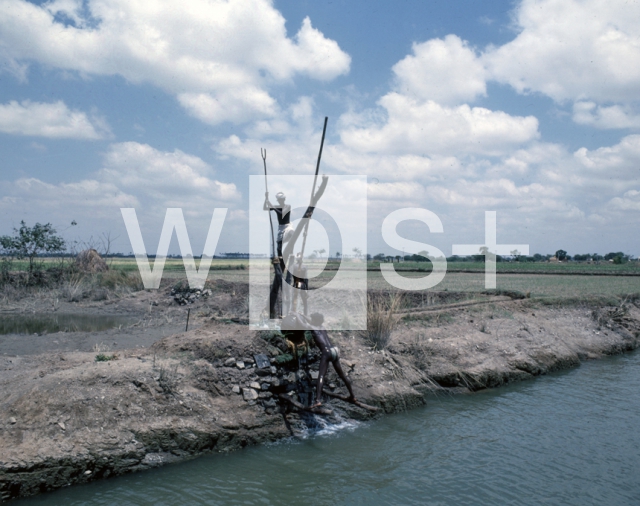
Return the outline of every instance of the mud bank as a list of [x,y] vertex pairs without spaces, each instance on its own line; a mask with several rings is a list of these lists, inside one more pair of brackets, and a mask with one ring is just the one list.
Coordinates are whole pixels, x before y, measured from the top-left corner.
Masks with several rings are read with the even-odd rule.
[[[210,452],[222,452],[293,436],[304,430],[311,416],[281,405],[277,395],[299,392],[306,374],[312,378],[317,366],[315,352],[310,353],[307,374],[293,363],[280,363],[281,352],[273,335],[249,331],[247,326],[211,316],[202,317],[198,329],[163,338],[147,349],[118,350],[116,360],[96,362],[96,352],[63,351],[0,357],[0,497],[3,501],[71,485],[151,468]],[[380,414],[400,411],[424,404],[429,394],[468,393],[579,365],[582,361],[632,350],[640,345],[640,309],[633,304],[605,307],[582,304],[548,306],[534,300],[496,300],[490,303],[434,308],[404,315],[387,350],[376,352],[367,347],[357,334],[331,333],[332,340],[341,350],[343,365],[351,377],[358,399],[381,408]],[[324,404],[334,411],[334,417],[365,419],[376,415],[333,398]],[[333,374],[326,379],[334,393],[347,393]],[[254,357],[260,353],[271,359],[269,364],[256,363]]]

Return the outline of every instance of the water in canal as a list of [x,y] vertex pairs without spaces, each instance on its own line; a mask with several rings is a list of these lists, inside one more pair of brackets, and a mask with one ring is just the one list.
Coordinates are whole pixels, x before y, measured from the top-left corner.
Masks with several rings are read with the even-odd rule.
[[336,431],[325,431],[302,440],[246,449],[229,455],[212,455],[181,464],[64,490],[22,501],[18,504],[77,505],[81,504],[122,505],[241,504],[245,505],[296,504],[432,504],[554,504],[597,505],[640,504],[640,353],[587,362],[578,369],[475,395],[434,399],[426,407]]

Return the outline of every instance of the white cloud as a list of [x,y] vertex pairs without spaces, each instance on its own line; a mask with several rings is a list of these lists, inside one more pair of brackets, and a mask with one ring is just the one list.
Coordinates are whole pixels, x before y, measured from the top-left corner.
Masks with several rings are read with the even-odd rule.
[[489,49],[483,58],[493,79],[508,83],[521,93],[533,91],[544,93],[557,101],[586,99],[600,101],[619,102],[640,100],[640,42],[638,38],[638,27],[640,23],[640,7],[637,2],[603,2],[599,0],[523,0],[515,11],[515,22],[519,33],[513,41],[499,47]]
[[[147,145],[134,142],[111,144],[104,158],[103,168],[94,174],[92,178],[76,182],[67,182],[52,184],[33,178],[24,178],[11,182],[3,181],[4,203],[21,201],[26,205],[30,203],[45,209],[80,209],[91,207],[97,212],[106,208],[112,211],[121,207],[142,207],[147,210],[161,210],[168,207],[183,207],[191,214],[197,213],[210,216],[213,208],[235,205],[241,198],[234,184],[224,183],[214,179],[214,169],[198,157],[180,151],[164,152]],[[86,213],[86,209],[78,212]]]
[[[241,139],[238,135],[234,134],[216,143],[213,148],[222,159],[235,158],[253,164],[258,163],[262,166],[261,149],[266,149],[268,170],[270,174],[313,174],[322,133],[321,126],[318,122],[313,110],[314,104],[310,97],[300,97],[298,101],[292,104],[275,118],[256,121],[246,129],[246,138]],[[326,143],[321,166],[326,167],[327,160],[326,151],[329,147]]]
[[485,69],[473,50],[469,48],[467,43],[454,35],[449,35],[443,39],[433,39],[423,43],[413,43],[413,54],[407,56],[392,67],[396,77],[395,89],[401,94],[422,100],[432,100],[441,104],[458,104],[462,102],[474,100],[477,96],[486,94]]
[[178,149],[173,152],[162,152],[148,145],[134,142],[112,144],[105,158],[104,168],[99,171],[98,176],[103,181],[107,181],[136,195],[147,204],[156,207],[181,207],[198,209],[198,206],[207,206],[202,211],[206,214],[211,212],[213,203],[238,201],[240,197],[234,184],[223,183],[213,179],[213,170],[211,166],[198,157],[184,153]]
[[[104,158],[104,167],[85,180],[51,184],[35,178],[24,178],[13,181],[0,181],[0,211],[6,228],[22,219],[32,222],[48,221],[58,225],[76,220],[79,224],[76,232],[85,234],[84,240],[108,230],[120,238],[115,246],[118,251],[130,251],[119,208],[124,207],[135,207],[146,241],[151,237],[148,247],[152,249],[157,242],[167,207],[182,207],[193,237],[194,251],[202,247],[214,208],[223,207],[235,212],[241,198],[234,184],[225,183],[214,179],[214,169],[200,158],[180,151],[164,152],[144,144],[125,142],[111,145]],[[226,234],[243,241],[242,234],[234,227],[227,227]],[[228,222],[243,221],[242,213],[230,212]]]
[[72,217],[87,216],[87,213],[99,215],[106,209],[111,209],[115,207],[134,207],[140,204],[138,199],[134,196],[123,191],[112,183],[90,179],[77,182],[54,184],[44,182],[35,178],[22,178],[12,182],[4,182],[2,186],[4,195],[0,201],[0,207],[9,206],[25,206],[30,205],[47,210],[42,216],[47,216],[51,213],[66,212],[70,211]]
[[579,124],[587,125],[602,129],[640,128],[640,115],[635,115],[619,105],[607,106],[608,107],[598,106],[595,102],[589,101],[580,101],[573,104],[573,121]]
[[[125,0],[54,1],[38,6],[23,0],[4,0],[0,15],[2,61],[11,66],[16,74],[25,63],[36,61],[53,67],[92,75],[119,75],[134,83],[148,82],[177,95],[190,113],[212,124],[227,120],[239,121],[251,116],[273,115],[273,100],[266,90],[275,83],[287,82],[299,74],[322,80],[330,80],[349,71],[350,57],[340,49],[337,43],[324,37],[306,17],[294,38],[287,37],[284,19],[268,0],[193,1],[133,2]],[[230,101],[230,105],[214,106],[216,102]],[[58,21],[61,16],[68,21],[66,25]]]
[[367,196],[369,200],[391,200],[405,202],[409,200],[414,201],[421,200],[424,196],[424,187],[420,184],[416,182],[391,182],[387,183],[369,183],[367,190]]
[[478,107],[471,108],[466,104],[451,108],[443,106],[433,101],[421,102],[393,91],[381,98],[379,103],[387,113],[386,121],[376,124],[368,117],[344,116],[341,138],[346,146],[364,152],[370,152],[404,154],[447,154],[452,155],[460,152],[490,155],[498,155],[514,146],[528,142],[538,137],[538,121],[534,116],[522,117],[512,116],[501,111],[493,111]]
[[96,117],[89,119],[84,112],[71,110],[61,101],[50,103],[39,103],[26,100],[19,103],[13,100],[6,104],[0,104],[0,132],[12,134],[53,138],[100,139],[110,135],[109,129],[104,120]]
[[235,123],[240,123],[256,117],[264,116],[269,117],[274,116],[276,112],[276,102],[267,92],[252,86],[248,86],[243,88],[223,91],[213,96],[208,93],[183,93],[178,95],[179,102],[191,115],[204,122],[213,125],[227,121]]
[[640,177],[640,135],[630,135],[625,137],[617,144],[613,146],[599,148],[595,150],[589,150],[585,148],[581,148],[575,152],[574,156],[579,163],[584,173],[592,174],[604,179],[614,179],[618,181],[637,181]]
[[538,183],[527,184],[519,186],[513,181],[505,178],[495,179],[488,178],[478,181],[461,180],[447,187],[437,186],[428,186],[427,191],[429,200],[457,207],[485,209],[491,209],[502,208],[513,209],[525,207],[529,210],[543,208],[554,210],[558,208],[559,204],[558,199],[562,198],[562,193],[558,188]]
[[613,198],[610,202],[610,206],[614,209],[624,211],[640,211],[640,191],[636,190],[631,190],[626,192],[622,197],[617,197]]

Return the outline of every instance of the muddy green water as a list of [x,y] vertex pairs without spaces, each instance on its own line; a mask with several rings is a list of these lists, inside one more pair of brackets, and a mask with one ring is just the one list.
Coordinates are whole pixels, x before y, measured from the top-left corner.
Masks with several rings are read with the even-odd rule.
[[13,334],[41,334],[61,332],[94,332],[107,330],[127,325],[133,322],[131,317],[115,315],[58,314],[21,314],[13,315],[0,315],[0,335]]
[[320,428],[305,439],[252,448],[227,455],[212,455],[174,466],[63,490],[17,503],[21,505],[140,504],[176,505],[183,504],[235,504],[252,505],[293,504],[417,504],[424,505],[503,504],[640,505],[640,352],[588,363],[575,370],[469,396],[434,398],[427,407],[362,424]]

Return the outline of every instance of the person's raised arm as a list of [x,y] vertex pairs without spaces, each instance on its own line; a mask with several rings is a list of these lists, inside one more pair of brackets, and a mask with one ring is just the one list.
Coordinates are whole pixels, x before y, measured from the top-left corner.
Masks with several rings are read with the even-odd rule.
[[265,201],[263,206],[263,210],[265,210],[270,211],[272,208],[273,207],[268,198],[269,194],[269,192],[265,192]]

